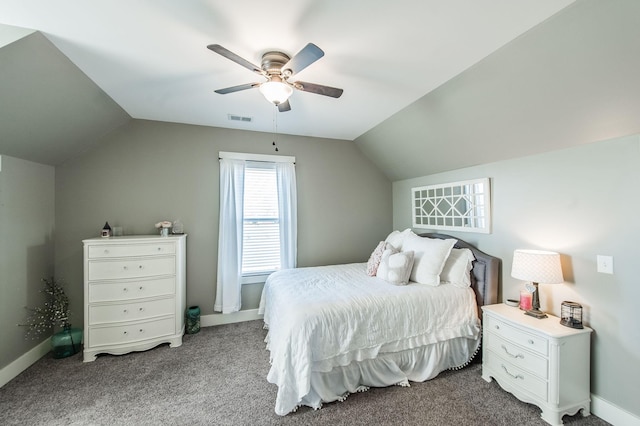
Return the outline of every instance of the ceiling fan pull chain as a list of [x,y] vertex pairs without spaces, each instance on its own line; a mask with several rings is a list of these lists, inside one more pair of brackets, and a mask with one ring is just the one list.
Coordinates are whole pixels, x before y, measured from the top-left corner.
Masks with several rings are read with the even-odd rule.
[[275,148],[275,152],[279,151],[277,144],[278,129],[277,128],[277,111],[276,113],[277,106],[274,105],[273,112],[274,133],[274,136],[272,144]]

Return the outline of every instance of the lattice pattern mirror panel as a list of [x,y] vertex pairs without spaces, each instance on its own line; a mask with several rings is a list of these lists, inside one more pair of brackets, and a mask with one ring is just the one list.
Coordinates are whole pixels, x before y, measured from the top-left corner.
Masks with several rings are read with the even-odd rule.
[[424,228],[438,230],[447,230],[486,233],[491,233],[491,225],[490,182],[489,178],[471,180],[412,188],[412,204],[413,228]]

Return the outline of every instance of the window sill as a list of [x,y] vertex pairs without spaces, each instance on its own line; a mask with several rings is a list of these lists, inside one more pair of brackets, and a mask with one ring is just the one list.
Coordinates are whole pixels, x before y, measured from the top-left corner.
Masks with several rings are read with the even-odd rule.
[[250,284],[264,283],[268,277],[273,271],[269,272],[267,272],[258,274],[246,275],[243,276],[241,281],[241,285]]

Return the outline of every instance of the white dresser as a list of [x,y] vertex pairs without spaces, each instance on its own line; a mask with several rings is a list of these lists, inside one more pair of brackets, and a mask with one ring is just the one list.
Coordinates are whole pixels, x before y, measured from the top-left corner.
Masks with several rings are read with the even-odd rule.
[[590,328],[574,329],[559,324],[560,319],[551,315],[543,319],[538,319],[525,315],[523,310],[503,304],[482,306],[483,314],[483,361],[482,378],[489,382],[494,377],[501,387],[523,401],[534,404],[542,409],[541,418],[552,425],[561,425],[563,414],[575,415],[581,408],[583,417],[590,414]]
[[84,239],[84,362],[94,361],[99,353],[119,354],[150,349],[162,343],[170,343],[171,348],[182,345],[186,299],[186,235],[164,237],[158,236],[131,236]]

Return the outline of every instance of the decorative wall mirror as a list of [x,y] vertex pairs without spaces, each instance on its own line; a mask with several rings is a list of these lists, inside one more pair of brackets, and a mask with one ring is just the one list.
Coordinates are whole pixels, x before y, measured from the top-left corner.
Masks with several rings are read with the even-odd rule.
[[412,188],[412,215],[414,228],[426,228],[430,229],[485,233],[491,233],[490,178],[485,178],[472,180]]

